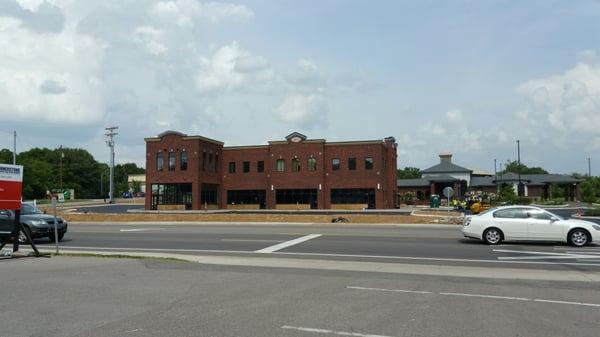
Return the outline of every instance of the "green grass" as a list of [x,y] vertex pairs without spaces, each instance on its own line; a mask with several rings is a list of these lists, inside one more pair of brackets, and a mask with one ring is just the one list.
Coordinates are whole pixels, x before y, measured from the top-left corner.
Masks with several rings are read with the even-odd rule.
[[189,261],[181,259],[176,258],[164,257],[140,256],[121,254],[117,254],[113,255],[97,253],[61,253],[57,254],[55,253],[51,253],[52,256],[56,256],[79,257],[87,257],[106,258],[123,259],[146,260],[155,260],[169,262],[177,262],[181,263],[182,262],[189,263]]
[[585,215],[588,216],[600,216],[600,208],[595,208],[593,209],[588,209],[585,211]]

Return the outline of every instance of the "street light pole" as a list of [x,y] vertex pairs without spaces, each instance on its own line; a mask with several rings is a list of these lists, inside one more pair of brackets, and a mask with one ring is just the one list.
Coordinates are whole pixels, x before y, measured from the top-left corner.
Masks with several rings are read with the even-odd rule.
[[518,160],[518,168],[517,166],[518,174],[518,189],[517,187],[519,197],[522,197],[522,188],[521,173],[521,169],[520,150],[520,140],[517,140]]
[[591,158],[589,157],[587,158],[588,162],[588,178],[589,178],[593,177],[591,175]]
[[13,131],[13,165],[16,165],[16,145],[17,135],[16,131],[17,130]]

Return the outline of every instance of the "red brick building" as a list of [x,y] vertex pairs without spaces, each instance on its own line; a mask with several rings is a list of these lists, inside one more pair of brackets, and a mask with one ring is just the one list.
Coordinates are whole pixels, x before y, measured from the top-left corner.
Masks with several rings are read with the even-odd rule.
[[321,139],[308,139],[300,133],[292,133],[282,141],[272,141],[265,145],[225,147],[223,142],[199,136],[190,136],[174,131],[167,131],[154,138],[146,138],[146,209],[333,209],[394,208],[396,193],[397,144],[392,136],[383,140],[331,142]]

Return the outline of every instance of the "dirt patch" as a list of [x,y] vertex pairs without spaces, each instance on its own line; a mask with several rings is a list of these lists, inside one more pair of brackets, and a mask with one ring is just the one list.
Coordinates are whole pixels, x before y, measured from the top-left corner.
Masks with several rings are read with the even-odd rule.
[[289,222],[306,223],[331,223],[333,219],[342,217],[348,220],[347,223],[396,223],[400,224],[415,223],[443,223],[439,217],[400,215],[354,214],[311,215],[307,214],[228,214],[176,213],[162,214],[158,213],[144,214],[91,214],[65,213],[61,216],[70,222],[185,222],[278,222],[285,223]]

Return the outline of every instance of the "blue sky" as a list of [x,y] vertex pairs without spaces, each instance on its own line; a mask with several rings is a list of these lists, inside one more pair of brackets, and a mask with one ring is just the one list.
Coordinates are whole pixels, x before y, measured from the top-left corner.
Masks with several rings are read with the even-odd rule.
[[192,0],[86,1],[64,0],[5,0],[0,3],[0,147],[10,147],[10,130],[19,132],[19,148],[62,145],[89,149],[100,162],[109,157],[102,135],[104,126],[119,125],[121,134],[117,138],[117,161],[144,163],[144,139],[169,129],[220,139],[230,145],[261,144],[299,130],[310,137],[334,140],[374,139],[395,136],[399,144],[399,166],[426,167],[437,162],[438,152],[453,152],[456,163],[493,172],[493,159],[503,162],[516,157],[516,138],[521,140],[523,162],[558,172],[586,171],[588,155],[593,158],[593,174],[600,174],[600,78],[600,1],[263,1],[207,2]]

